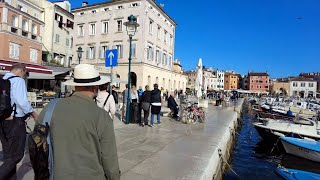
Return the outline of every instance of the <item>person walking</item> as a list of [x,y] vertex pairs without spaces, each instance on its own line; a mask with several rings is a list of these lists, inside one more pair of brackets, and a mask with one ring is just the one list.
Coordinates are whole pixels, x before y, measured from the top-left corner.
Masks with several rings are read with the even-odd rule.
[[150,126],[151,128],[154,124],[154,115],[158,116],[157,117],[157,124],[159,125],[161,123],[160,120],[160,115],[162,103],[162,94],[160,90],[158,88],[158,84],[154,84],[154,90],[152,90],[151,95],[151,121]]
[[104,84],[99,86],[99,91],[96,100],[98,106],[103,109],[107,112],[109,113],[109,114],[113,121],[114,120],[114,116],[116,111],[116,105],[112,94],[109,94],[108,88],[109,84]]
[[146,85],[145,88],[145,90],[142,95],[141,102],[141,108],[143,109],[144,115],[144,125],[147,126],[148,126],[149,122],[148,124],[148,118],[150,113],[151,97],[151,92],[148,85]]
[[25,81],[23,78],[26,76],[27,71],[26,66],[20,63],[12,65],[10,72],[5,74],[3,78],[5,80],[10,80],[10,91],[11,105],[14,111],[12,113],[9,117],[4,119],[0,119],[0,138],[3,150],[3,163],[0,167],[0,180],[14,180],[17,178],[16,169],[16,165],[20,162],[24,155],[25,146],[26,140],[26,129],[25,120],[31,115],[36,122],[38,118],[38,114],[34,111],[27,98],[27,89]]
[[[108,82],[107,78],[100,76],[98,72],[93,65],[85,64],[80,64],[74,67],[74,79],[66,81],[64,85],[76,87],[73,95],[68,98],[60,99],[53,110],[50,127],[50,135],[52,140],[53,154],[54,160],[53,173],[54,179],[63,180],[68,180],[72,179],[83,180],[95,179],[104,180],[120,180],[120,174],[116,143],[113,122],[111,118],[106,111],[98,107],[94,100],[97,95],[99,86]],[[42,122],[47,112],[46,106],[41,113],[38,122]]]
[[118,101],[119,97],[118,99],[118,93],[114,90],[116,89],[115,85],[112,85],[112,95],[114,99],[116,105],[118,105],[119,101],[118,103],[119,99]]
[[123,101],[122,110],[121,118],[124,123],[126,121],[125,116],[127,107],[127,103],[128,95],[129,94],[128,91],[128,84],[126,84],[125,87],[126,88],[122,93],[123,100],[122,103]]
[[131,90],[130,99],[131,103],[130,108],[131,106],[131,113],[130,115],[131,119],[131,123],[139,123],[139,121],[140,121],[138,116],[139,112],[138,113],[139,109],[139,104],[138,106],[139,101],[138,90],[137,92],[136,86],[133,85]]

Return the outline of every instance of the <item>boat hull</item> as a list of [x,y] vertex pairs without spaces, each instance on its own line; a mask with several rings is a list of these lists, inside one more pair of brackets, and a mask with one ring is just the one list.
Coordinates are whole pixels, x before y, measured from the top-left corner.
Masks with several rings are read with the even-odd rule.
[[303,158],[313,161],[318,162],[320,162],[320,153],[316,151],[305,148],[294,144],[292,144],[286,141],[282,140],[281,141],[283,146],[285,150],[288,154],[290,154]]
[[277,168],[276,170],[276,174],[283,178],[287,180],[319,180],[320,178],[320,174],[313,173],[309,172],[303,171],[292,169]]

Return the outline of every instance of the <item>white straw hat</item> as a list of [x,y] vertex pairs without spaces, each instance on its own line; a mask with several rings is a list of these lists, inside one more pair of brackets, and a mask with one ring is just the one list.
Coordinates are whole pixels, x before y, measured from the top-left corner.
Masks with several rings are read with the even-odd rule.
[[74,78],[63,83],[68,86],[96,86],[104,84],[108,82],[109,82],[109,78],[108,78],[104,76],[100,76],[98,71],[95,69],[93,65],[85,64],[80,64],[74,67]]

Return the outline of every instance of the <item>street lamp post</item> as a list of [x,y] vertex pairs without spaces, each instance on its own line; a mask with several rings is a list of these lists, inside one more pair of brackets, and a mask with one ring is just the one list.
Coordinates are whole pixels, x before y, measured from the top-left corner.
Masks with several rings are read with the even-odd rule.
[[77,53],[79,62],[79,65],[82,57],[82,54],[83,52],[81,47],[78,47]]
[[128,17],[128,21],[123,24],[127,27],[126,28],[127,33],[129,36],[129,41],[130,45],[129,54],[129,63],[128,80],[128,92],[127,101],[126,118],[126,124],[129,124],[130,120],[130,106],[131,82],[131,70],[132,52],[132,39],[135,34],[137,30],[137,27],[139,27],[139,24],[137,23],[137,19],[135,16],[131,15]]

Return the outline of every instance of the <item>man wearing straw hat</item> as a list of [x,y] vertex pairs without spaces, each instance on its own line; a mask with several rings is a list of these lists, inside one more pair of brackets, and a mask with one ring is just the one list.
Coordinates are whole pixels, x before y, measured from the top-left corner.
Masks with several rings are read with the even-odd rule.
[[[75,67],[74,72],[74,79],[65,82],[65,85],[75,87],[75,92],[71,97],[59,100],[53,111],[50,128],[52,141],[53,153],[53,173],[54,179],[65,180],[75,179],[80,180],[87,180],[91,179],[100,180],[116,180],[120,179],[120,175],[114,129],[112,120],[106,111],[97,106],[94,99],[97,95],[98,90],[98,86],[107,83],[108,79],[104,77],[100,77],[94,66],[87,64],[80,64]],[[40,121],[42,121],[47,109],[45,108],[40,115]]]

